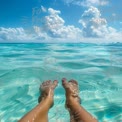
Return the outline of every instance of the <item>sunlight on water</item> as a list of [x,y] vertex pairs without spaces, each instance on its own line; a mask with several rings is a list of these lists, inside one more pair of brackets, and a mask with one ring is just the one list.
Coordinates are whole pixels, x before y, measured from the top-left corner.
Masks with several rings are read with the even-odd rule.
[[61,81],[62,77],[66,77],[68,80],[73,78],[77,80],[79,84],[80,92],[80,96],[82,99],[82,104],[88,111],[99,119],[99,122],[122,122],[122,105],[122,101],[121,97],[122,89],[122,45],[105,45],[85,44],[79,43],[81,44],[0,44],[0,90],[0,116],[1,122],[16,122],[26,113],[30,110],[37,104],[37,100],[39,95],[39,85],[45,80],[51,79],[52,80],[56,79],[59,80],[59,84],[55,91],[55,102],[54,107],[49,110],[49,116],[50,122],[69,122],[69,115],[67,111],[64,106],[65,102],[64,90],[61,85]]

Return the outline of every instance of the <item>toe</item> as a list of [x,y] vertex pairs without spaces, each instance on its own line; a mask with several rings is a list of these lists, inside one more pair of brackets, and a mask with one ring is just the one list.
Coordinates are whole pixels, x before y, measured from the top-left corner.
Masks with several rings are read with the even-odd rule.
[[63,78],[62,80],[62,84],[65,89],[69,87],[68,83],[66,79],[67,78]]
[[66,78],[62,78],[62,84],[65,84],[67,82]]
[[69,82],[70,83],[74,83],[72,84],[78,85],[77,81],[73,79],[72,78]]
[[58,81],[56,80],[53,81],[54,84],[58,84]]
[[58,83],[58,81],[56,80],[53,81],[53,86],[56,87]]
[[46,86],[47,85],[51,84],[51,80],[49,80],[46,82]]
[[40,89],[41,89],[46,86],[46,82],[48,81],[43,81],[45,82],[42,82],[41,86],[40,84]]
[[46,86],[48,83],[48,81],[45,81],[41,84],[44,86]]
[[46,80],[48,81],[45,81],[41,84],[39,89],[42,90],[40,89],[44,89],[44,87],[49,86],[47,85],[51,84],[51,80]]
[[46,83],[44,82],[40,85],[44,85]]

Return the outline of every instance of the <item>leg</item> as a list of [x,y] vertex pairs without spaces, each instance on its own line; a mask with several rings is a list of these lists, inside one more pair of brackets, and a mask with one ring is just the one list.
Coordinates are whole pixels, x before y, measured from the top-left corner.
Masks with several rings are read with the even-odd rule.
[[41,86],[40,85],[41,96],[40,96],[38,101],[40,102],[37,106],[28,113],[23,117],[18,121],[20,122],[48,122],[48,112],[50,108],[51,106],[52,108],[53,102],[54,90],[58,83],[56,80],[52,82],[53,81],[48,80],[50,81],[43,82]]
[[98,122],[94,117],[83,108],[80,104],[80,98],[78,96],[78,83],[74,80],[70,80],[68,83],[64,77],[62,80],[62,84],[66,92],[66,105],[65,103],[66,109],[67,107],[70,113],[70,117],[71,116],[70,122]]

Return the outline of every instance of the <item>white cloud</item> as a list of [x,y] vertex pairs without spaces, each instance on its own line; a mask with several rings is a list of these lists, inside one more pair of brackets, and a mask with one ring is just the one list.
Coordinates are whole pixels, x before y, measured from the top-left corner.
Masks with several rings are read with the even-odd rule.
[[84,37],[88,37],[103,38],[108,38],[108,35],[110,38],[110,35],[115,34],[117,33],[116,29],[113,28],[108,26],[107,22],[105,18],[101,18],[101,14],[99,10],[95,7],[91,6],[90,8],[83,13],[81,19],[80,18],[79,23],[81,23],[81,24],[83,28],[82,27],[83,35]]
[[91,6],[103,6],[108,4],[110,2],[107,0],[63,0],[65,3],[69,5],[70,4],[72,4],[80,6],[88,6],[86,7]]
[[6,42],[4,41],[15,42],[75,42],[99,42],[111,42],[115,41],[122,42],[121,37],[122,39],[122,34],[121,30],[119,33],[115,28],[110,27],[107,22],[106,19],[101,17],[101,13],[100,12],[96,7],[90,6],[82,15],[80,20],[79,21],[80,24],[82,25],[81,28],[78,28],[73,25],[65,25],[65,23],[64,19],[60,17],[61,12],[59,10],[55,10],[51,8],[50,8],[43,12],[48,12],[48,15],[44,17],[43,24],[40,24],[44,26],[33,26],[31,29],[27,30],[23,29],[25,28],[8,28],[0,27],[0,42]]
[[108,4],[108,0],[86,0],[85,3],[87,6],[103,6]]
[[9,42],[7,41],[12,42],[28,42],[41,41],[42,39],[45,40],[44,34],[40,35],[37,34],[35,30],[37,30],[35,28],[30,30],[26,30],[21,27],[22,28],[8,28],[0,27],[0,42]]
[[50,15],[53,15],[60,14],[62,13],[58,10],[54,10],[53,8],[49,8],[48,11]]
[[33,26],[33,32],[35,35],[36,40],[41,40],[39,39],[44,40],[50,40],[50,38],[45,31],[41,30],[43,29],[37,26]]
[[[65,22],[59,15],[62,13],[58,10],[55,10],[51,8],[47,9],[48,15],[44,17],[43,23],[42,26],[33,26],[33,28],[31,30],[27,31],[22,28],[5,28],[1,27],[0,30],[0,41],[32,41],[42,41],[57,40],[61,41],[62,40],[71,41],[75,40],[75,41],[82,37],[82,33],[81,29],[74,27],[76,26],[70,25],[65,26]],[[46,12],[44,8],[42,7],[40,8],[44,10],[44,12]]]
[[50,15],[46,16],[45,15],[44,26],[45,24],[44,29],[46,31],[48,35],[54,38],[65,38],[76,39],[78,34],[79,35],[81,34],[81,30],[80,29],[75,27],[72,25],[65,26],[65,21],[58,15],[62,12],[53,9],[51,8],[48,9],[49,14]]
[[[22,28],[6,28],[0,27],[0,40],[4,40],[8,41],[6,40],[13,41],[14,40],[19,41],[26,40],[28,36],[27,34],[26,36],[25,30]],[[31,38],[30,37],[30,39],[31,39]]]
[[41,6],[42,13],[43,12],[47,12],[47,9],[43,6]]

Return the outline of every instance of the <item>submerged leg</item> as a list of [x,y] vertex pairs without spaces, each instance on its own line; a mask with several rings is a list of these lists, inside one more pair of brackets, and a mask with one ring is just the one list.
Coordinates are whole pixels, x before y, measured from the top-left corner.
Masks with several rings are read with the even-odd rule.
[[41,96],[40,96],[38,100],[39,102],[39,104],[33,109],[29,112],[23,117],[18,121],[20,122],[48,122],[48,112],[50,108],[51,107],[53,106],[53,102],[54,90],[58,83],[58,82],[57,80],[53,81],[53,82],[49,80],[50,81],[47,81],[43,82],[41,86],[40,87]]
[[62,80],[62,84],[66,92],[66,103],[65,105],[68,110],[69,110],[70,116],[70,122],[98,122],[94,117],[83,108],[80,104],[80,98],[78,96],[78,83],[74,80],[70,80],[68,83],[64,77]]

